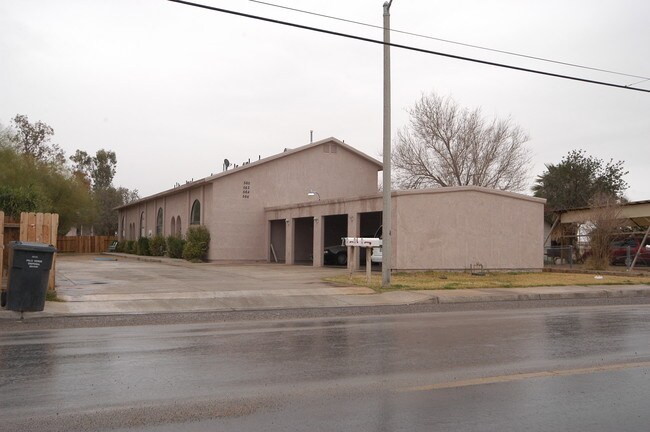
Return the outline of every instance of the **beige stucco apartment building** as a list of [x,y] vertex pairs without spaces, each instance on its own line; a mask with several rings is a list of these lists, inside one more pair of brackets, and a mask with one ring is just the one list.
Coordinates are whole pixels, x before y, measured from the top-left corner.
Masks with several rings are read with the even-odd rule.
[[[337,139],[329,138],[257,161],[147,197],[119,208],[119,238],[134,240],[140,236],[165,235],[182,235],[190,224],[204,224],[212,234],[208,259],[215,261],[261,261],[323,265],[323,248],[341,243],[341,237],[372,236],[381,225],[382,198],[377,187],[378,172],[383,168],[381,163]],[[477,187],[456,187],[425,190],[394,192],[392,203],[393,269],[400,270],[442,269],[467,269],[479,263],[486,269],[541,269],[543,265],[543,200],[522,195]],[[358,267],[361,260],[356,260],[349,266]]]

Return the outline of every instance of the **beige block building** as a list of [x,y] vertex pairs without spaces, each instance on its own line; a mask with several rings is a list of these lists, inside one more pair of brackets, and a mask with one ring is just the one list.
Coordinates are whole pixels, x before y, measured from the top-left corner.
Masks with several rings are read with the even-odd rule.
[[[208,259],[214,261],[260,261],[323,266],[323,248],[341,243],[341,237],[373,236],[381,224],[382,197],[377,188],[378,173],[382,168],[382,163],[336,139],[330,138],[257,161],[147,197],[119,208],[119,239],[134,240],[141,236],[164,235],[182,235],[190,224],[204,224],[212,234]],[[462,270],[479,263],[486,269],[513,269],[540,270],[543,265],[543,200],[522,195],[475,187],[458,187],[397,192],[393,193],[393,268],[397,270],[452,269]],[[348,265],[358,268],[363,256]]]

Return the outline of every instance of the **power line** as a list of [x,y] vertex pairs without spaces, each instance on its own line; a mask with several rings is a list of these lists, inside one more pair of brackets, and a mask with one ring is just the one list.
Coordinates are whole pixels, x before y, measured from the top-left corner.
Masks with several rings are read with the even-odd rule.
[[[541,75],[606,86],[628,90],[650,93],[650,90],[636,88],[608,82],[592,80],[573,76],[560,74],[499,63],[430,50],[400,44],[388,43],[389,46],[402,49],[434,55],[498,67]],[[385,45],[384,41],[329,30],[260,16],[230,10],[182,0],[168,0],[168,1],[195,7],[233,15],[286,26],[357,40],[381,45]]]
[[[504,50],[450,40],[396,29],[390,29],[391,32],[453,44],[466,47],[488,51],[535,60],[566,66],[601,72],[635,78],[643,79],[642,83],[650,79],[649,77],[643,76],[582,65],[535,56]],[[384,30],[381,26],[349,19],[333,16],[272,3],[258,0],[247,0],[250,2],[301,13],[344,22],[372,28]],[[638,83],[629,85],[630,87]]]
[[639,84],[643,83],[647,81],[650,81],[650,78],[647,78],[649,79],[646,79],[630,84],[627,85],[627,87],[630,87],[635,86]]

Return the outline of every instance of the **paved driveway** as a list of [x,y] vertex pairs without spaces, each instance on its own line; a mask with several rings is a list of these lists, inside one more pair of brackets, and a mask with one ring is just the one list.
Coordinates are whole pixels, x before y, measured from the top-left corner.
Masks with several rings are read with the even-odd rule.
[[341,306],[350,305],[350,300],[343,300],[347,296],[373,293],[371,289],[360,287],[336,287],[322,281],[323,277],[345,273],[345,269],[320,268],[274,264],[251,264],[229,265],[208,263],[194,264],[178,260],[163,260],[164,262],[147,262],[121,257],[78,255],[68,256],[62,255],[57,258],[57,294],[65,302],[53,304],[48,303],[48,309],[62,313],[104,313],[186,311],[268,308],[279,307]]
[[[57,257],[57,294],[64,302],[47,302],[45,312],[30,312],[29,316],[58,315],[82,315],[240,310],[359,306],[403,305],[422,302],[445,303],[464,303],[469,302],[603,298],[650,297],[650,285],[601,286],[569,286],[555,287],[470,289],[427,291],[388,291],[377,295],[370,288],[333,286],[322,281],[322,277],[345,274],[347,270],[338,268],[320,268],[274,264],[193,264],[180,260],[164,259],[160,262],[146,262],[127,257],[118,257],[79,255],[75,256],[64,255]],[[0,310],[0,318],[17,318],[18,312]]]

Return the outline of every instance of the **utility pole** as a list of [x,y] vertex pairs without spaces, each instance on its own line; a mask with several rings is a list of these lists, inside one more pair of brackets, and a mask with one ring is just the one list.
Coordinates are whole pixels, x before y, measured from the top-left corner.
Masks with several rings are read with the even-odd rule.
[[383,204],[382,223],[383,227],[382,232],[382,287],[389,287],[391,283],[391,259],[392,255],[391,234],[392,221],[391,214],[392,209],[391,202],[391,92],[390,69],[390,8],[393,0],[383,3],[384,53],[384,87],[383,116]]

